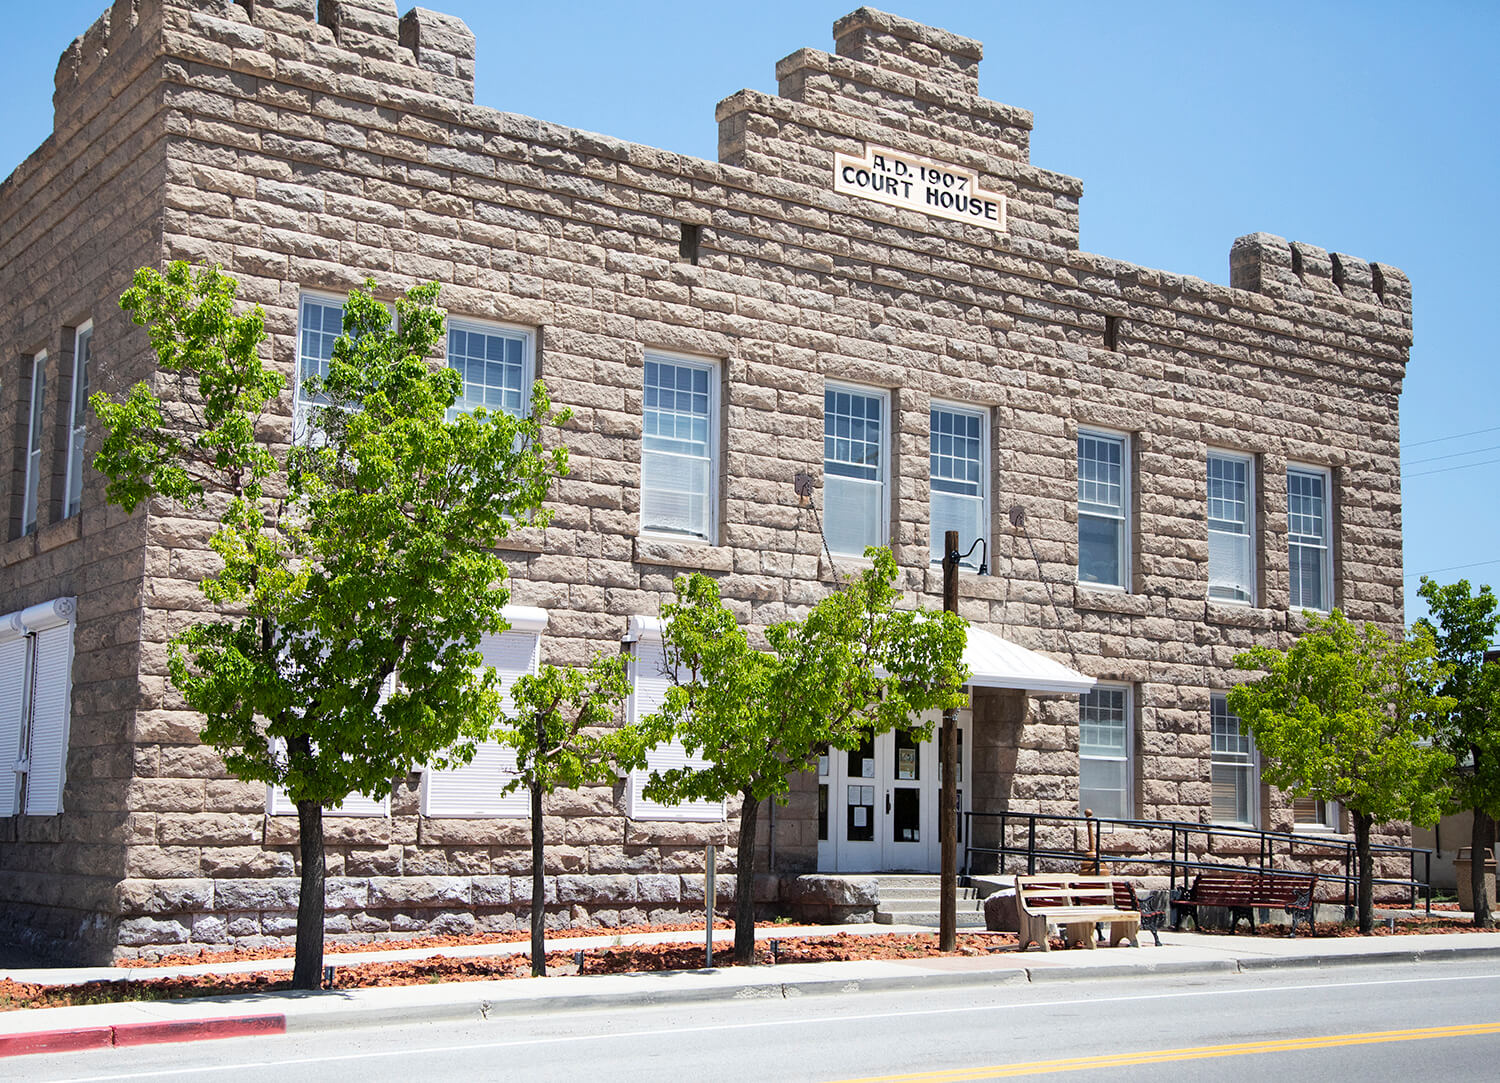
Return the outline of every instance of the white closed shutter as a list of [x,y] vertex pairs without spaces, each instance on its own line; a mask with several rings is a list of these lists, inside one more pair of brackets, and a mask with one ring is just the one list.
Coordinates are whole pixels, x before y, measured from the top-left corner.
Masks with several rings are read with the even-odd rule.
[[30,651],[30,639],[17,635],[0,643],[0,817],[11,816],[17,812],[21,773],[22,743],[27,707],[29,677],[27,664]]
[[29,766],[26,788],[25,811],[27,815],[55,815],[61,813],[69,730],[73,626],[71,622],[39,630],[35,635],[35,669]]
[[[479,744],[473,760],[461,767],[449,769],[430,768],[424,771],[421,814],[430,817],[528,817],[530,813],[530,792],[523,788],[502,794],[504,787],[516,777],[516,756],[513,748],[489,740]],[[529,631],[507,631],[496,635],[483,635],[480,644],[485,664],[493,668],[501,685],[501,711],[508,719],[515,712],[511,691],[517,676],[536,673],[540,650],[540,635]]]
[[[366,795],[352,793],[339,805],[325,809],[325,814],[331,816],[377,817],[389,815],[390,794],[378,801]],[[297,814],[296,805],[281,787],[268,786],[268,812],[274,816]],[[383,703],[395,691],[396,679],[392,674],[385,681],[377,704]],[[284,744],[278,740],[277,744],[284,748]]]
[[[723,801],[695,800],[668,804],[646,798],[643,791],[652,770],[664,771],[683,766],[702,768],[709,764],[702,756],[689,756],[680,742],[675,739],[650,749],[646,754],[647,768],[630,773],[627,795],[627,814],[631,819],[711,822],[725,819],[725,810]],[[636,642],[631,664],[632,690],[628,707],[628,720],[633,724],[658,710],[664,702],[670,682],[667,675],[664,649],[659,639],[643,639]]]

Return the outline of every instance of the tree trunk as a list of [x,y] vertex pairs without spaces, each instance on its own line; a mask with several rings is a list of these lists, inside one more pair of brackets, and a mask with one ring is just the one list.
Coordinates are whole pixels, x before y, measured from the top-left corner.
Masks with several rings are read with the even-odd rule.
[[1474,910],[1473,915],[1473,926],[1486,928],[1494,926],[1494,918],[1485,881],[1485,871],[1488,864],[1485,854],[1493,848],[1495,828],[1495,820],[1485,812],[1477,808],[1473,812],[1473,822],[1471,834],[1471,860],[1470,879]]
[[530,788],[531,806],[531,829],[532,875],[530,936],[531,970],[533,976],[540,977],[546,975],[545,929],[544,826],[542,812],[542,787],[534,783]]
[[1363,936],[1373,932],[1373,858],[1371,847],[1372,815],[1351,811],[1355,834],[1358,874],[1357,901],[1358,929]]
[[319,990],[322,986],[325,898],[325,859],[321,802],[303,800],[297,802],[299,829],[299,847],[302,866],[297,921],[294,970],[291,988],[298,990]]
[[738,841],[736,879],[734,959],[738,965],[753,965],[755,953],[754,886],[755,862],[755,840],[759,803],[749,791],[744,791]]

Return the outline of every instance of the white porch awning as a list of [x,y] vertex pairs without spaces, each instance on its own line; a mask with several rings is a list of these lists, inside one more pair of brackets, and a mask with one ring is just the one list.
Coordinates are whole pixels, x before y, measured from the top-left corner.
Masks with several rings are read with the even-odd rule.
[[1020,646],[971,624],[962,660],[970,671],[969,686],[1012,689],[1048,693],[1084,693],[1094,688],[1095,680],[1035,651]]

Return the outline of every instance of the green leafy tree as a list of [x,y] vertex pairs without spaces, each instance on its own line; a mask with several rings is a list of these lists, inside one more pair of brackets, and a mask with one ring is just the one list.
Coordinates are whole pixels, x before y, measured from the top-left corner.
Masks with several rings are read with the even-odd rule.
[[760,803],[770,798],[785,803],[790,775],[814,768],[823,746],[852,750],[870,735],[901,727],[929,737],[931,727],[918,721],[922,713],[961,705],[966,624],[953,613],[897,610],[896,564],[888,548],[867,551],[874,564],[852,583],[819,601],[803,619],[778,623],[765,629],[770,651],[754,649],[721,598],[715,581],[698,573],[675,581],[677,600],[664,607],[664,649],[670,685],[662,710],[641,724],[653,744],[676,736],[689,754],[701,754],[709,765],[653,772],[644,793],[655,800],[723,799],[736,793],[742,798],[736,866],[735,960],[742,964],[753,963],[755,840]]
[[1474,903],[1474,924],[1485,928],[1495,924],[1484,882],[1484,852],[1494,846],[1496,817],[1500,817],[1500,665],[1485,663],[1485,655],[1500,629],[1500,602],[1487,584],[1474,593],[1467,579],[1445,586],[1423,576],[1419,590],[1437,624],[1425,617],[1416,623],[1434,637],[1438,658],[1450,668],[1440,692],[1454,701],[1454,706],[1437,720],[1438,739],[1454,757],[1456,765],[1452,778],[1456,808],[1471,810],[1473,818],[1471,837],[1471,881]]
[[545,976],[545,902],[543,797],[558,788],[571,789],[606,781],[645,765],[644,744],[637,728],[616,725],[619,706],[630,691],[623,657],[599,655],[584,669],[546,665],[535,675],[520,675],[509,692],[516,708],[514,717],[505,721],[497,735],[516,752],[516,777],[505,790],[528,789],[531,806],[532,887],[531,902],[531,959],[533,976]]
[[200,585],[217,614],[172,637],[169,675],[189,706],[206,716],[201,733],[237,778],[281,786],[297,806],[301,868],[294,987],[317,988],[321,978],[324,901],[323,811],[358,793],[382,798],[417,765],[463,763],[494,717],[499,699],[492,672],[480,669],[479,636],[501,630],[507,568],[492,549],[516,522],[546,523],[541,504],[553,479],[566,472],[566,450],[542,450],[543,427],[560,421],[538,384],[529,416],[448,414],[462,386],[458,374],[429,360],[445,326],[436,283],[415,288],[396,304],[396,321],[368,289],[351,293],[327,377],[307,388],[326,404],[314,410],[306,441],[286,446],[284,430],[266,416],[284,381],[262,358],[263,312],[235,304],[236,284],[220,272],[173,262],[164,274],[143,267],[120,304],[147,331],[161,371],[116,402],[100,392],[89,399],[106,432],[95,466],[108,478],[107,498],[129,512],[148,499],[164,511],[199,515],[215,524],[210,543],[222,566]]
[[1263,776],[1268,782],[1297,796],[1341,802],[1353,821],[1358,864],[1358,921],[1362,934],[1373,929],[1373,859],[1370,834],[1375,821],[1408,820],[1426,824],[1436,822],[1447,800],[1443,776],[1453,763],[1450,754],[1431,744],[1434,718],[1453,703],[1435,692],[1444,672],[1435,660],[1433,640],[1419,629],[1411,636],[1392,637],[1370,623],[1358,628],[1336,609],[1326,617],[1311,617],[1308,628],[1286,652],[1261,645],[1236,655],[1235,667],[1264,674],[1231,690],[1227,703],[1253,736],[1261,756]]

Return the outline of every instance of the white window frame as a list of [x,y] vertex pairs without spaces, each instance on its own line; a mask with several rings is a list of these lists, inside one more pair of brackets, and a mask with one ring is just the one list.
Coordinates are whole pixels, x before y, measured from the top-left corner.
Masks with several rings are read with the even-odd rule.
[[67,596],[0,617],[0,817],[19,815],[48,816],[63,812],[71,712],[71,674],[74,646],[76,599]]
[[[1127,819],[1135,819],[1135,759],[1134,690],[1130,684],[1099,682],[1091,691],[1079,695],[1079,810],[1090,809],[1096,817]],[[1085,753],[1084,726],[1091,724],[1083,713],[1091,706],[1088,701],[1106,692],[1122,694],[1123,747],[1118,754]],[[1115,763],[1123,763],[1123,788],[1121,792],[1122,810],[1118,816],[1099,810],[1097,801],[1086,800],[1083,784],[1083,763],[1087,760]]]
[[[306,395],[304,389],[304,322],[308,303],[339,309],[340,316],[340,334],[342,334],[342,320],[347,300],[328,293],[306,289],[299,291],[293,383],[293,443],[301,442],[304,437],[312,438],[312,412],[316,407],[326,404],[318,398]],[[330,359],[317,358],[324,363]]]
[[488,413],[502,412],[515,416],[525,416],[530,410],[532,386],[535,380],[536,367],[535,332],[528,328],[491,321],[449,316],[444,337],[445,361],[448,367],[458,371],[464,385],[450,412],[450,417],[466,410],[470,411],[485,404],[478,402],[471,402],[465,398],[465,390],[469,383],[464,372],[458,370],[453,361],[451,345],[453,331],[493,336],[522,343],[520,401],[517,410],[506,409],[503,405],[497,410],[485,405]]
[[[1289,797],[1288,806],[1294,832],[1327,833],[1338,833],[1340,825],[1340,807],[1339,802],[1314,798],[1303,798]],[[1317,818],[1312,820],[1297,821],[1296,801],[1311,801]]]
[[[506,794],[500,791],[517,776],[514,748],[494,740],[478,742],[474,759],[458,768],[425,768],[422,773],[420,814],[430,818],[531,818],[530,791],[522,786]],[[482,636],[481,648],[486,664],[495,670],[500,683],[502,716],[509,718],[515,714],[511,691],[515,679],[524,673],[535,675],[539,670],[541,636],[548,624],[548,613],[533,607],[505,606],[501,614],[510,627],[503,633]],[[495,664],[505,658],[515,658],[518,649],[529,646],[528,661],[520,666],[507,668]]]
[[[725,802],[700,799],[665,805],[645,797],[644,788],[653,769],[678,766],[706,766],[708,761],[700,755],[688,756],[680,741],[674,739],[646,751],[646,768],[630,772],[626,782],[626,814],[629,819],[638,821],[721,822],[726,819]],[[624,642],[629,652],[628,667],[631,690],[627,703],[627,723],[633,726],[658,709],[663,695],[662,679],[666,677],[662,638],[662,622],[659,618],[632,616]],[[650,680],[645,668],[656,666],[655,680]]]
[[39,517],[40,480],[42,467],[45,406],[45,379],[47,355],[44,350],[33,358],[28,415],[26,468],[24,480],[21,531],[23,536],[31,534],[37,529]]
[[[643,363],[642,374],[643,400],[642,404],[641,491],[640,532],[643,536],[682,540],[696,540],[716,545],[719,530],[720,448],[721,409],[720,402],[721,363],[713,359],[656,351],[645,352],[644,362],[685,368],[706,372],[708,389],[707,446],[707,491],[701,495],[706,505],[705,532],[676,531],[647,522],[647,489],[645,413],[645,368]],[[675,454],[654,451],[650,454]]]
[[[824,489],[823,530],[827,536],[831,516],[827,496],[831,479],[837,479],[837,483],[878,486],[878,503],[880,518],[877,537],[859,548],[858,552],[838,547],[830,538],[829,549],[835,555],[862,557],[865,548],[871,545],[885,545],[889,543],[891,509],[890,484],[891,430],[892,426],[891,395],[888,389],[831,381],[825,381],[823,485]],[[827,448],[830,437],[828,430],[829,414],[827,396],[841,392],[879,400],[881,407],[881,430],[878,445],[879,460],[875,479],[859,479],[830,473]]]
[[83,452],[87,434],[87,403],[89,369],[92,358],[93,322],[89,319],[77,327],[74,336],[73,362],[68,436],[69,440],[65,474],[66,482],[63,518],[69,518],[81,512],[84,463]]
[[[1091,588],[1129,592],[1131,588],[1132,534],[1132,477],[1131,438],[1127,433],[1091,428],[1080,428],[1077,435],[1076,460],[1079,487],[1077,508],[1079,529],[1078,582]],[[1094,440],[1119,445],[1121,461],[1120,497],[1116,513],[1099,510],[1109,506],[1103,502],[1084,500],[1083,445],[1084,440]],[[1085,519],[1113,521],[1119,523],[1119,538],[1117,544],[1117,555],[1119,570],[1118,583],[1084,578],[1083,529]],[[1090,510],[1085,510],[1085,503],[1094,505]]]
[[[1288,488],[1288,527],[1289,607],[1295,611],[1305,609],[1320,613],[1327,613],[1332,609],[1333,579],[1333,556],[1331,538],[1333,485],[1332,472],[1326,468],[1294,463],[1287,466]],[[1301,541],[1297,539],[1313,539],[1312,535],[1295,532],[1293,528],[1293,515],[1291,505],[1291,479],[1294,474],[1316,479],[1322,484],[1322,498],[1321,535],[1315,540]],[[1291,554],[1295,548],[1321,549],[1319,575],[1324,604],[1320,607],[1303,604],[1296,600],[1297,580]]]
[[[978,536],[985,544],[961,560],[961,566],[977,571],[981,559],[988,554],[991,530],[990,475],[990,410],[932,399],[929,410],[929,508],[935,504],[932,468],[932,414],[939,412],[975,419],[979,421],[979,518],[981,532]],[[929,512],[930,558],[932,564],[941,565],[943,557],[943,534]],[[960,535],[961,548],[967,549],[976,538],[966,538]],[[973,500],[971,494],[949,494],[964,497]]]
[[[1243,724],[1228,708],[1226,693],[1211,693],[1210,714],[1210,741],[1211,787],[1218,785],[1212,773],[1219,769],[1234,771],[1239,778],[1235,788],[1244,787],[1244,803],[1251,816],[1247,819],[1218,819],[1210,792],[1210,820],[1232,826],[1258,827],[1261,817],[1259,787],[1259,757],[1252,738],[1244,729]],[[1220,722],[1237,724],[1239,736],[1245,743],[1245,752],[1239,752],[1220,747],[1219,736],[1215,728]]]
[[[1206,458],[1206,475],[1208,488],[1206,513],[1209,545],[1208,577],[1208,597],[1215,602],[1253,606],[1256,602],[1256,484],[1254,455],[1211,448]],[[1215,462],[1236,465],[1243,468],[1245,487],[1243,517],[1240,530],[1215,529],[1215,523],[1232,524],[1232,520],[1214,516],[1215,500],[1212,491],[1214,480],[1212,475]],[[1243,546],[1246,582],[1215,587],[1214,538],[1216,534],[1223,539],[1238,539],[1232,543]],[[1231,543],[1226,540],[1221,545]]]

